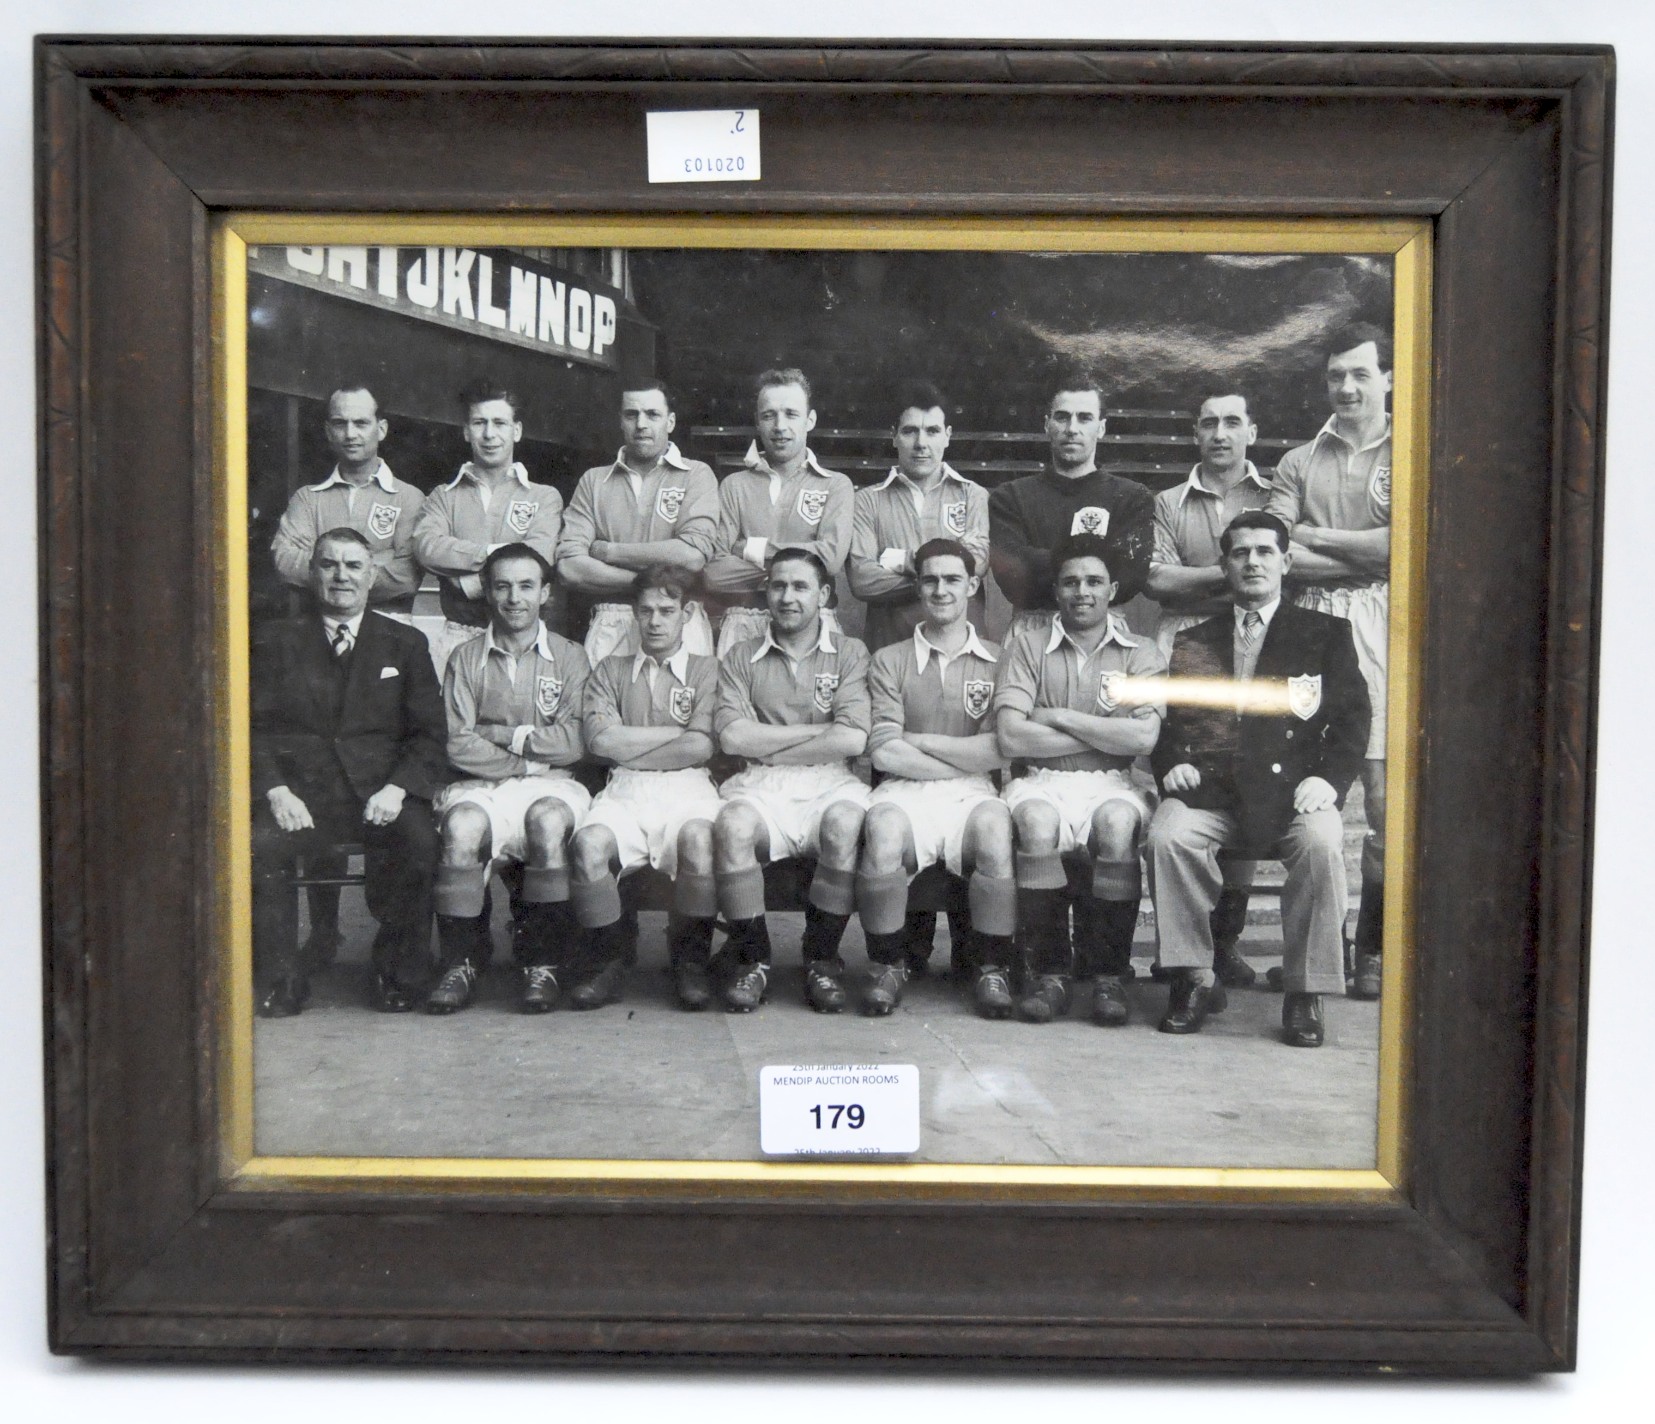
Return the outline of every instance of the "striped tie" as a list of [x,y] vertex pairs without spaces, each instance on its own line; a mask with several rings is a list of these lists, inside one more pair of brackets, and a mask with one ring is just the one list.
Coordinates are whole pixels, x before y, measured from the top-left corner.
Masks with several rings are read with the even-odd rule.
[[1243,649],[1250,653],[1258,641],[1263,625],[1262,615],[1254,609],[1244,612],[1240,633],[1240,638]]
[[343,659],[350,653],[352,645],[351,635],[348,625],[341,623],[336,628],[332,641],[332,650],[336,658]]

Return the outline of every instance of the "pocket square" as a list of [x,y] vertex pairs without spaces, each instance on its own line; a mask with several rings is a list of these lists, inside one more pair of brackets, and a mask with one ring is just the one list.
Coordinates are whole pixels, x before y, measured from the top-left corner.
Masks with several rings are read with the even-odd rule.
[[399,669],[395,667],[383,667],[379,676],[381,680],[401,675]]

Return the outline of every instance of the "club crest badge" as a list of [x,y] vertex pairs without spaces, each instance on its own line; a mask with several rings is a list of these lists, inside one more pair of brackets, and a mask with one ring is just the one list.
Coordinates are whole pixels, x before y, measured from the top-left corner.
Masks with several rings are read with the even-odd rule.
[[662,487],[658,492],[656,503],[656,513],[666,523],[676,523],[687,491],[682,487]]
[[370,510],[367,523],[370,534],[376,539],[385,539],[391,536],[397,524],[401,511],[400,506],[375,503]]
[[694,710],[695,698],[695,690],[689,686],[672,689],[669,706],[670,714],[675,722],[682,726],[688,725]]
[[800,492],[796,506],[798,514],[805,522],[813,527],[820,524],[825,512],[829,491],[822,489],[805,489]]
[[531,526],[539,507],[538,502],[524,501],[512,501],[507,512],[506,522],[513,531],[521,536],[526,534]]
[[1076,511],[1071,521],[1070,535],[1083,534],[1095,535],[1101,537],[1106,535],[1110,522],[1108,509],[1088,505]]
[[1374,504],[1382,510],[1389,510],[1391,503],[1391,494],[1392,474],[1390,464],[1376,466],[1369,487]]
[[964,706],[967,716],[973,720],[980,720],[988,710],[994,689],[994,684],[990,681],[967,679],[963,685]]
[[1322,675],[1305,675],[1288,678],[1288,706],[1293,715],[1301,720],[1309,720],[1319,711],[1322,700]]
[[942,522],[947,532],[956,538],[964,537],[967,529],[967,505],[963,502],[943,505]]
[[827,713],[832,711],[833,698],[840,681],[838,674],[825,673],[816,675],[814,679],[814,704],[820,711]]
[[536,707],[541,715],[548,718],[554,716],[559,705],[563,683],[560,678],[543,676],[536,679]]
[[1097,704],[1100,710],[1105,713],[1112,713],[1120,706],[1121,696],[1124,689],[1125,674],[1119,670],[1105,670],[1100,674]]

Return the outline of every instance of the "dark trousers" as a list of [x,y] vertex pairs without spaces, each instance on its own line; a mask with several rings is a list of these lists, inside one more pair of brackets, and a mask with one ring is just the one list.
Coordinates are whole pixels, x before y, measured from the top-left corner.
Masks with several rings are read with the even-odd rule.
[[340,842],[359,842],[364,846],[366,907],[380,925],[373,947],[374,971],[404,987],[421,988],[428,976],[432,885],[438,852],[438,839],[429,802],[408,796],[397,820],[388,826],[370,826],[362,820],[363,803],[356,798],[305,802],[316,825],[297,832],[282,832],[262,797],[255,805],[252,838],[253,885],[252,910],[255,981],[261,984],[303,975],[297,936],[296,868],[299,857],[323,854]]

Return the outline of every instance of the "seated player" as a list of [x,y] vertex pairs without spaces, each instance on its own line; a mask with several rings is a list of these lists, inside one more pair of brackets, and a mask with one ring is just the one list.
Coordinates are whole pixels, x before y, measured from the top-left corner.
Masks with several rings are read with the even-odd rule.
[[866,749],[869,720],[866,648],[821,616],[832,578],[820,558],[808,550],[782,548],[770,560],[766,593],[770,622],[761,636],[738,643],[721,661],[714,725],[721,749],[750,763],[720,788],[724,804],[715,823],[715,874],[719,907],[730,929],[724,952],[731,958],[722,996],[731,1012],[751,1012],[766,998],[771,955],[765,920],[763,862],[803,855],[818,857],[805,920],[805,1001],[818,1012],[838,1012],[847,1002],[838,948],[854,904],[854,870],[868,789],[847,764]]
[[994,702],[1001,752],[1028,767],[1004,789],[1016,830],[1020,933],[1024,943],[1024,978],[1017,1012],[1028,1022],[1047,1022],[1067,1011],[1072,984],[1064,853],[1085,849],[1091,856],[1089,883],[1074,892],[1073,975],[1091,982],[1091,1019],[1100,1026],[1122,1026],[1130,1016],[1125,984],[1141,894],[1139,841],[1150,815],[1150,796],[1133,782],[1132,761],[1154,748],[1162,719],[1165,664],[1151,642],[1130,635],[1109,610],[1116,591],[1106,560],[1107,546],[1097,535],[1079,534],[1060,542],[1051,552],[1057,612],[1045,627],[1030,623],[1007,638]]
[[983,1017],[1004,1018],[1013,1008],[1009,976],[1015,909],[1011,817],[990,776],[1005,764],[994,731],[992,705],[999,648],[981,640],[966,614],[980,583],[970,552],[956,540],[934,539],[919,546],[913,559],[924,616],[910,636],[873,654],[869,667],[871,722],[869,747],[874,767],[886,776],[870,795],[856,895],[873,972],[863,1009],[876,1016],[895,1009],[905,982],[906,911],[910,878],[940,860],[954,876],[968,873],[975,1003]]
[[467,1007],[491,951],[485,908],[486,887],[493,867],[516,862],[524,866],[513,951],[523,972],[521,1006],[526,1013],[549,1012],[561,997],[560,979],[582,974],[569,904],[568,839],[590,804],[590,795],[567,770],[583,756],[580,715],[589,668],[582,648],[545,628],[541,616],[551,589],[551,569],[527,544],[507,544],[487,555],[480,572],[490,620],[482,635],[457,645],[449,659],[445,680],[449,762],[465,779],[451,784],[436,804],[442,835],[435,890],[441,978],[425,1004],[429,1013],[448,1014]]
[[572,843],[572,898],[577,919],[593,943],[588,959],[598,966],[594,976],[570,995],[576,1007],[593,1009],[620,996],[627,942],[617,877],[647,864],[674,878],[674,901],[669,923],[669,946],[678,1000],[687,1009],[703,1009],[711,1000],[708,960],[717,906],[713,874],[713,824],[722,804],[705,765],[713,750],[712,730],[718,668],[712,655],[691,653],[684,640],[693,609],[690,576],[664,564],[639,572],[631,597],[641,651],[613,654],[595,666],[587,683],[582,722],[588,753],[614,764],[604,788],[595,798]]
[[374,1006],[388,1012],[412,1009],[429,971],[431,887],[436,851],[429,802],[444,779],[442,707],[424,638],[418,633],[367,608],[376,567],[366,538],[343,526],[323,533],[312,546],[309,563],[314,609],[301,618],[262,626],[252,651],[253,923],[259,1014],[268,1018],[299,1014],[308,996],[308,958],[297,947],[294,857],[329,853],[338,842],[363,843],[367,908],[380,925],[372,949]]
[[1282,600],[1282,585],[1293,564],[1288,526],[1275,515],[1256,510],[1235,517],[1220,539],[1234,609],[1178,634],[1170,667],[1177,679],[1205,680],[1229,693],[1220,700],[1181,701],[1173,708],[1152,759],[1165,796],[1149,831],[1160,962],[1176,973],[1162,1032],[1194,1034],[1223,1002],[1224,986],[1215,982],[1210,912],[1219,890],[1218,850],[1227,846],[1281,858],[1288,873],[1282,891],[1284,1040],[1291,1046],[1319,1047],[1325,1035],[1320,995],[1344,991],[1342,936],[1347,906],[1342,799],[1362,769],[1369,736],[1370,702],[1348,621]]

